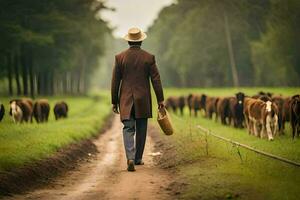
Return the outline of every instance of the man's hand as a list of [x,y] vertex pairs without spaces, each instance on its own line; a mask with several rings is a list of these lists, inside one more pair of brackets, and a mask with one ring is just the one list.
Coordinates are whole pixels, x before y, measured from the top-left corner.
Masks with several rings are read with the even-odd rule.
[[117,114],[119,114],[119,112],[118,105],[114,104],[112,108],[113,112]]
[[162,101],[158,103],[158,109],[161,109],[165,107],[164,102]]

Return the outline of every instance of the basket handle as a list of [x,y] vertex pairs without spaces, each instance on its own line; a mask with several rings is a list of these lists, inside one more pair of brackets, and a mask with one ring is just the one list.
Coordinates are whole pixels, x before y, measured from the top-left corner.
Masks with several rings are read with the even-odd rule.
[[165,117],[166,115],[166,110],[163,106],[163,108],[159,108],[158,111],[158,119],[161,119]]

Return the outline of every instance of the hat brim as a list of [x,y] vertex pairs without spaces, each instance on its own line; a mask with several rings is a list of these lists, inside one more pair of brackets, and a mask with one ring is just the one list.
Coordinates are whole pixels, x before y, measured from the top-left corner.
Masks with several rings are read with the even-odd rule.
[[128,37],[130,36],[128,34],[123,37],[123,39],[127,40],[125,41],[134,42],[139,42],[145,40],[147,37],[146,33],[142,32],[141,35],[142,36],[138,39],[134,40]]

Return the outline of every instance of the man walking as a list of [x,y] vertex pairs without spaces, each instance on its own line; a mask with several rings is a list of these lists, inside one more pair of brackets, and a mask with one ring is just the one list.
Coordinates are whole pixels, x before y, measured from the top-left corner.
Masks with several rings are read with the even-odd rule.
[[135,165],[144,165],[142,158],[146,139],[147,129],[147,120],[152,117],[152,106],[150,88],[150,79],[155,92],[159,108],[164,107],[164,98],[162,86],[159,73],[156,64],[154,56],[140,48],[143,40],[148,36],[138,28],[130,28],[128,33],[124,38],[128,43],[130,47],[126,50],[115,56],[115,65],[113,70],[111,88],[111,94],[114,113],[120,113],[121,120],[124,126],[123,131],[123,138],[127,160],[127,171],[135,171]]

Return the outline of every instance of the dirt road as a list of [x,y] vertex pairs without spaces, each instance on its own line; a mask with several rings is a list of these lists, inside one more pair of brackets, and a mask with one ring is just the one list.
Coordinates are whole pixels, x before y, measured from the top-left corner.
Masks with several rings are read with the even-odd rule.
[[122,124],[121,124],[118,116],[115,116],[112,127],[103,134],[96,140],[94,142],[98,149],[99,153],[92,158],[82,164],[74,170],[59,178],[48,186],[44,187],[23,195],[19,195],[7,198],[8,199],[28,199],[65,200],[69,199],[76,200],[113,199],[171,199],[166,190],[165,189],[170,182],[170,177],[168,173],[154,165],[153,157],[149,154],[153,152],[153,143],[150,137],[148,137],[144,156],[145,166],[136,166],[136,172],[127,172],[126,167],[126,161],[122,137]]

